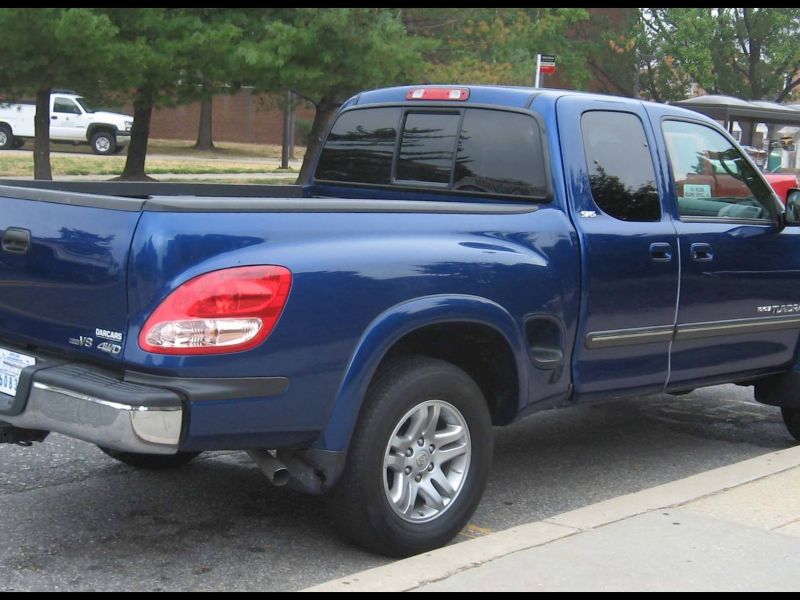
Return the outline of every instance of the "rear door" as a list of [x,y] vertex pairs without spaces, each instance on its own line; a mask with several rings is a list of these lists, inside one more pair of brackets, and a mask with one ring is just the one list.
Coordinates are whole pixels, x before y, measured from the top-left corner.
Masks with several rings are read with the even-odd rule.
[[642,106],[610,101],[602,104],[577,97],[565,97],[558,102],[558,121],[571,213],[581,241],[582,257],[582,303],[580,324],[573,361],[573,377],[578,395],[656,391],[663,390],[668,378],[670,346],[674,330],[679,278],[676,232],[670,214],[664,207],[665,187],[654,166],[657,162],[653,134]]
[[129,250],[139,217],[141,202],[91,196],[0,187],[0,334],[0,346],[30,345],[36,348],[109,360],[120,359],[128,318],[126,276]]

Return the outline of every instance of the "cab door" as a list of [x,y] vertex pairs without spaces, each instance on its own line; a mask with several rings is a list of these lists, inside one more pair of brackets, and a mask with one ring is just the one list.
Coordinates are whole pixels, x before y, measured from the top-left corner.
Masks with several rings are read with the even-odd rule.
[[671,180],[671,203],[676,209],[676,226],[680,241],[681,290],[669,388],[676,390],[729,381],[744,380],[787,369],[794,363],[800,336],[800,231],[793,227],[782,229],[777,226],[774,218],[779,202],[757,169],[724,132],[713,124],[663,113],[657,121],[664,137]]
[[662,391],[668,379],[670,347],[674,331],[679,279],[679,262],[676,232],[670,215],[664,205],[666,189],[663,177],[657,176],[657,157],[652,129],[642,105],[610,100],[601,104],[578,97],[564,97],[557,104],[558,122],[571,214],[581,242],[582,272],[580,324],[573,359],[573,378],[578,396]]
[[52,139],[64,140],[85,141],[85,136],[86,126],[83,121],[83,112],[74,100],[66,97],[54,96],[51,112],[51,121],[50,134]]

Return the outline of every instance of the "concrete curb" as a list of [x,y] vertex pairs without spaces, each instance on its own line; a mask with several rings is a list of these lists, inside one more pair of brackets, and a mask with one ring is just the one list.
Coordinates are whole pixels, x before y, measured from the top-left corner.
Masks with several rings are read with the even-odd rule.
[[560,539],[652,511],[673,507],[722,492],[800,466],[800,447],[768,454],[629,495],[622,496],[536,522],[450,546],[322,584],[303,591],[324,592],[398,592],[412,590],[519,551],[541,546]]

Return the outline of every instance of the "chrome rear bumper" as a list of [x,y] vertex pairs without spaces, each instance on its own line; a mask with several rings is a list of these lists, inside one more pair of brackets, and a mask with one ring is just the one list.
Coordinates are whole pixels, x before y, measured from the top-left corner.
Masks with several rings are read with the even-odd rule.
[[18,391],[18,395],[27,391],[27,400],[17,398],[16,410],[0,411],[0,421],[21,429],[55,432],[104,447],[125,452],[168,455],[177,453],[182,433],[184,411],[180,397],[172,391],[123,382],[89,368],[70,364],[46,368],[32,373],[28,389]]

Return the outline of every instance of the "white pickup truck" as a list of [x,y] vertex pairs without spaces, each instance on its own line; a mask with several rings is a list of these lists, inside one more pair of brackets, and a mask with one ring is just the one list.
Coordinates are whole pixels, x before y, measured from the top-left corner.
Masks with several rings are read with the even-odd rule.
[[[65,93],[51,94],[50,114],[51,118],[50,137],[52,141],[79,144],[89,143],[94,154],[107,155],[119,152],[128,144],[134,117],[127,115],[93,110],[81,96]],[[34,139],[34,129],[35,105],[31,103],[8,103],[0,101],[0,151],[22,147],[26,139]]]

